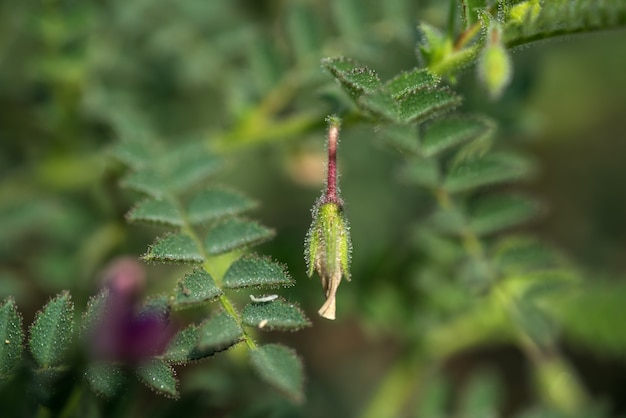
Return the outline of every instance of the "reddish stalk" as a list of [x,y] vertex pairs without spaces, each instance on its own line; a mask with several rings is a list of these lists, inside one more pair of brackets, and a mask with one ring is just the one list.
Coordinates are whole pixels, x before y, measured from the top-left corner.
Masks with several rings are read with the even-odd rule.
[[336,156],[339,128],[339,124],[335,121],[331,121],[330,123],[328,135],[328,155],[327,176],[325,200],[326,203],[340,203],[337,193],[337,167]]

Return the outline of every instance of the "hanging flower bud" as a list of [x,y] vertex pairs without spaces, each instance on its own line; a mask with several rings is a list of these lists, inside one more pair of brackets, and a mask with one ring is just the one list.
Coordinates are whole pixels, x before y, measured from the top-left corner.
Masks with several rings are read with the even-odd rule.
[[509,55],[502,41],[502,29],[500,25],[492,21],[488,29],[486,42],[477,66],[479,79],[487,89],[489,94],[493,100],[499,98],[512,79],[512,63]]
[[327,182],[325,192],[318,200],[312,211],[313,220],[305,241],[305,257],[307,262],[309,278],[315,270],[320,276],[327,300],[319,310],[321,316],[328,319],[335,319],[336,313],[336,292],[343,276],[350,281],[349,267],[351,248],[352,250],[348,223],[343,211],[343,201],[338,197],[336,153],[340,121],[335,117],[329,117]]

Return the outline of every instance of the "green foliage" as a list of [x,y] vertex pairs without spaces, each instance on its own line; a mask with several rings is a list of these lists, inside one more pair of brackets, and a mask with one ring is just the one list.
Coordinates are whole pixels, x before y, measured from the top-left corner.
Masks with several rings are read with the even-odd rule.
[[[620,268],[621,197],[603,201],[603,190],[622,175],[585,148],[581,152],[574,136],[556,146],[548,126],[589,137],[581,126],[592,126],[595,147],[621,130],[610,123],[610,115],[619,115],[620,82],[602,80],[623,54],[619,42],[599,37],[575,59],[567,44],[549,44],[540,61],[530,54],[511,54],[509,49],[559,37],[626,26],[626,4],[621,0],[467,0],[432,2],[354,0],[265,2],[211,2],[196,0],[0,3],[0,60],[9,64],[0,68],[0,301],[0,401],[3,416],[127,416],[137,410],[157,416],[408,416],[436,418],[497,416],[502,400],[510,417],[605,418],[612,414],[595,408],[595,379],[580,379],[560,349],[564,342],[583,358],[581,347],[602,355],[601,362],[620,360],[626,348],[620,320],[625,293],[620,279],[598,279],[597,265],[607,277]],[[312,325],[300,307],[313,306],[308,285],[296,286],[283,295],[265,293],[296,284],[282,261],[295,268],[307,217],[302,201],[322,171],[318,163],[324,116],[335,112],[344,121],[340,167],[358,249],[352,269],[355,284],[341,298],[348,315],[338,324],[284,337],[268,331],[296,330]],[[167,320],[165,350],[128,361],[100,357],[97,337],[115,323],[123,297],[130,301],[122,316],[135,336],[148,319]],[[500,370],[499,356],[481,355],[483,347],[499,352],[503,343],[523,356],[524,379],[465,378],[478,357]],[[553,208],[547,225],[532,225],[540,240],[523,229],[543,212],[543,205],[519,190],[518,181],[534,178],[535,166],[518,148],[551,164],[547,181],[537,186]],[[114,255],[143,253],[150,265],[144,277],[102,269]],[[270,342],[275,338],[301,348],[311,372],[304,405],[304,366],[293,350]],[[377,136],[401,154],[402,170],[391,168],[393,155],[372,146],[369,136]],[[574,264],[544,240],[544,235],[565,243],[579,259]],[[585,169],[581,177],[558,181],[565,160]],[[354,56],[377,71],[348,58],[323,59],[322,65],[343,90],[334,89],[318,61],[329,53]],[[35,314],[28,337],[24,335],[19,307],[27,319],[58,290],[65,289]],[[497,106],[486,102],[471,81],[471,65]],[[549,95],[555,77],[577,88]],[[261,390],[264,383],[279,390],[299,406]],[[367,364],[379,365],[374,375],[360,367],[366,350]],[[271,257],[246,253],[260,243]],[[348,266],[349,246],[343,246],[341,264]],[[611,142],[611,157],[620,155],[619,141]],[[616,85],[592,95],[603,82]],[[126,294],[109,286],[117,278]],[[529,134],[540,136],[542,141],[527,143]],[[571,194],[592,187],[593,195]],[[143,383],[161,397],[137,388]],[[75,314],[73,300],[86,310]],[[251,213],[260,200],[262,214]],[[580,381],[593,385],[588,395]],[[180,366],[180,384],[172,366]],[[399,171],[403,185],[393,184]]]
[[297,330],[312,325],[297,305],[289,303],[283,300],[277,299],[269,302],[254,302],[245,306],[242,315],[242,320],[245,325],[269,331],[274,330]]
[[243,335],[243,331],[238,321],[226,312],[222,311],[210,319],[206,321],[198,327],[199,338],[197,344],[201,350],[206,350],[210,349],[216,351],[221,351],[226,349],[241,341]]
[[44,308],[38,312],[34,321],[30,329],[30,337],[29,344],[32,355],[39,366],[43,368],[47,368],[61,365],[69,348],[73,338],[74,322],[74,306],[69,292],[62,292],[48,302]]
[[177,398],[179,394],[177,386],[177,382],[173,368],[165,362],[160,360],[154,360],[147,363],[140,365],[137,371],[138,378],[150,389],[158,393],[168,397]]
[[251,363],[262,378],[297,402],[301,402],[303,398],[302,392],[304,376],[301,363],[296,354],[290,349],[278,344],[270,344],[258,348],[250,352]]
[[254,246],[270,239],[274,236],[274,231],[263,226],[255,222],[236,218],[231,218],[215,226],[207,233],[204,243],[206,250],[209,255],[217,255],[229,252],[235,250]]
[[202,269],[195,269],[179,281],[172,297],[171,305],[176,309],[191,307],[210,301],[214,300],[223,294],[222,290],[216,286],[214,280],[207,272]]
[[262,258],[255,256],[244,256],[233,263],[225,274],[223,281],[225,288],[234,289],[253,287],[255,288],[264,287],[292,286],[294,283],[283,266],[267,258]]
[[91,388],[97,393],[103,396],[110,398],[119,393],[125,382],[125,374],[122,369],[118,366],[106,363],[90,363],[85,372],[85,378],[88,382]]
[[8,297],[0,306],[0,382],[7,380],[10,374],[21,359],[22,347],[22,342],[24,337],[22,329],[22,320],[16,308],[15,301]]

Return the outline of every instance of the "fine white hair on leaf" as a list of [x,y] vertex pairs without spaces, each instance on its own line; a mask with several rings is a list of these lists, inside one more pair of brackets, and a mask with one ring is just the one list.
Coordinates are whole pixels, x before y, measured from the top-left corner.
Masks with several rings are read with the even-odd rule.
[[250,299],[254,302],[259,303],[269,302],[274,300],[278,298],[278,294],[272,294],[270,295],[266,295],[258,297],[254,296],[255,295],[250,295]]

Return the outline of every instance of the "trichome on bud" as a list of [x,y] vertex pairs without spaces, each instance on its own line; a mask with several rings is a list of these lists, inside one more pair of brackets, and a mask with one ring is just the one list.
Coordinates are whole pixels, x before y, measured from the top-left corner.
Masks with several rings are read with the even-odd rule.
[[306,237],[305,246],[305,256],[308,268],[307,272],[310,278],[315,270],[320,276],[327,300],[318,311],[321,316],[328,319],[336,319],[336,293],[343,276],[349,281],[350,279],[349,266],[352,247],[348,223],[343,210],[343,202],[339,196],[337,184],[337,168],[336,157],[340,120],[335,117],[329,117],[327,178],[325,190],[312,209],[313,220]]

